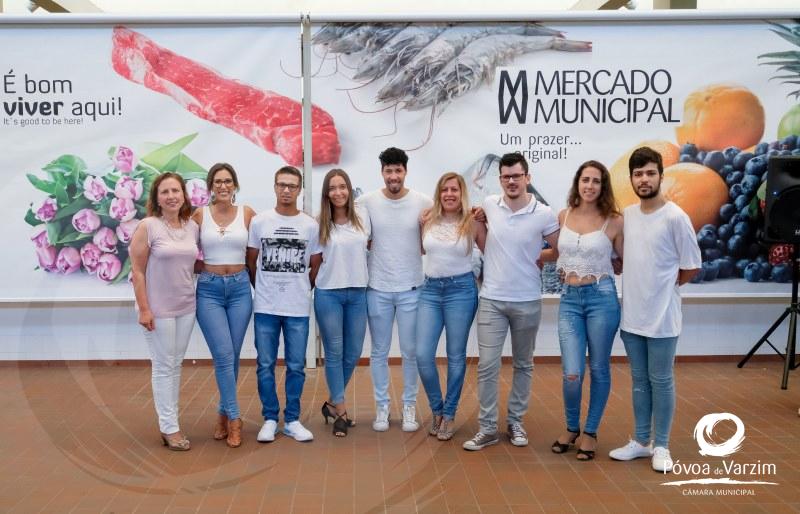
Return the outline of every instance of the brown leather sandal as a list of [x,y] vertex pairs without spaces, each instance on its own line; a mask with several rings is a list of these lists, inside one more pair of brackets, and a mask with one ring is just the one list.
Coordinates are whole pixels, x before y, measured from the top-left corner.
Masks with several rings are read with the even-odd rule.
[[240,417],[233,420],[229,420],[227,430],[228,433],[226,443],[231,448],[236,448],[240,446],[242,441],[241,434],[243,423]]

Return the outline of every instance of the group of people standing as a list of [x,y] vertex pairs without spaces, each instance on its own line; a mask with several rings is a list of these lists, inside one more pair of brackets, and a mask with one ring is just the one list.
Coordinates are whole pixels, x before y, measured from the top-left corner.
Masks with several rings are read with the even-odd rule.
[[[608,170],[599,162],[587,161],[575,173],[566,208],[558,214],[531,195],[528,163],[520,153],[504,154],[499,163],[499,180],[504,194],[488,196],[480,207],[471,208],[464,179],[454,172],[440,176],[432,199],[405,186],[408,158],[403,150],[388,147],[379,157],[385,187],[356,199],[350,178],[344,170],[332,169],[323,180],[319,218],[313,218],[297,209],[303,174],[289,165],[275,172],[276,208],[256,215],[251,208],[234,203],[239,179],[230,164],[213,165],[206,178],[213,201],[191,214],[183,179],[172,172],[161,175],[153,182],[147,214],[131,241],[132,274],[139,315],[151,351],[153,395],[163,442],[173,451],[191,448],[177,422],[180,367],[196,317],[213,356],[220,400],[214,436],[234,448],[241,444],[242,422],[236,396],[239,355],[252,311],[254,316],[258,387],[264,421],[256,440],[270,443],[277,435],[280,410],[274,373],[282,333],[286,368],[283,433],[299,441],[312,441],[313,435],[299,420],[312,303],[323,343],[329,396],[321,408],[326,423],[333,419],[333,434],[343,438],[356,423],[347,411],[345,390],[361,355],[367,326],[371,337],[370,365],[376,408],[372,429],[381,432],[390,429],[389,354],[396,319],[402,366],[402,431],[418,431],[416,401],[420,377],[432,412],[428,433],[445,442],[456,434],[455,418],[466,373],[466,348],[470,329],[477,314],[479,431],[462,445],[468,451],[498,443],[498,380],[504,343],[510,333],[513,375],[506,416],[508,440],[517,447],[529,444],[523,421],[530,397],[535,343],[541,316],[541,263],[554,260],[565,284],[558,313],[566,429],[551,446],[554,453],[564,453],[576,445],[578,460],[594,459],[600,423],[610,391],[610,352],[618,327],[630,360],[636,438],[609,454],[618,461],[651,456],[653,468],[662,472],[672,466],[667,443],[674,409],[673,361],[681,323],[679,285],[689,281],[702,263],[689,217],[659,192],[663,168],[660,154],[644,146],[630,156],[631,186],[642,201],[620,213],[614,199]],[[435,353],[444,330],[448,368],[445,391],[441,390]],[[581,431],[581,395],[588,349],[591,383],[589,410]],[[472,258],[475,246],[483,252],[482,287],[478,289]],[[623,309],[618,299],[613,275],[623,269]]]

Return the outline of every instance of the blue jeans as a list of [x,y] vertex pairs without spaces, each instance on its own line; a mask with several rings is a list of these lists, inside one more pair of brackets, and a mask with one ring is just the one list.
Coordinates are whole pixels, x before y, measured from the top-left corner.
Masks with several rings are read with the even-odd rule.
[[366,331],[367,315],[366,288],[353,287],[337,289],[316,289],[314,295],[314,306],[324,348],[325,371],[331,403],[338,404],[345,402],[345,388],[351,377],[362,351]]
[[585,372],[587,348],[588,348],[591,383],[589,407],[584,428],[585,432],[596,433],[609,397],[611,383],[609,362],[612,346],[620,321],[620,306],[614,281],[611,277],[605,277],[596,283],[579,286],[565,285],[561,295],[559,310],[558,329],[562,360],[563,380],[563,390],[566,424],[568,431],[577,432],[580,428],[580,419],[582,388]]
[[[416,356],[418,371],[429,400],[430,407],[434,416],[443,416],[449,420],[454,420],[463,385],[466,368],[466,347],[470,330],[477,308],[477,287],[473,273],[469,272],[461,275],[437,278],[427,278],[421,290],[417,314],[417,341]],[[443,328],[446,334],[447,372],[446,396],[443,402],[436,362],[436,350]]]
[[257,354],[257,372],[258,390],[262,406],[262,415],[264,419],[278,421],[280,406],[276,392],[275,371],[280,335],[282,329],[284,341],[284,357],[286,368],[285,390],[286,402],[284,413],[284,423],[298,420],[300,415],[300,399],[303,391],[305,376],[305,359],[309,327],[309,317],[281,316],[255,312],[254,319],[255,343]]
[[415,404],[418,390],[418,375],[416,361],[416,316],[420,289],[416,288],[401,292],[383,292],[368,287],[367,291],[368,321],[372,344],[370,358],[370,368],[373,382],[375,403],[380,406],[388,406],[390,402],[389,389],[389,374],[388,359],[392,338],[394,320],[396,315],[398,327],[399,343],[402,360],[403,382],[403,404]]
[[238,273],[224,276],[206,272],[199,274],[196,293],[197,303],[197,320],[213,358],[216,379],[220,395],[219,414],[225,414],[230,419],[239,419],[240,415],[236,392],[236,385],[238,377],[240,353],[245,335],[252,314],[253,304],[249,277],[246,269]]
[[632,396],[635,426],[635,436],[637,441],[645,445],[649,443],[653,425],[655,429],[654,445],[668,448],[669,438],[675,407],[675,393],[673,367],[678,337],[656,338],[645,337],[622,330],[620,334],[625,346],[630,363],[632,379]]

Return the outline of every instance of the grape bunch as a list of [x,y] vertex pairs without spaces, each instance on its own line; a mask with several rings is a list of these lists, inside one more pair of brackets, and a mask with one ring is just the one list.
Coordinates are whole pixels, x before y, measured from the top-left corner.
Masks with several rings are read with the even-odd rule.
[[695,283],[733,277],[743,278],[749,282],[770,281],[783,283],[791,280],[791,245],[774,245],[768,248],[759,244],[759,213],[764,206],[757,194],[764,185],[769,157],[776,155],[800,155],[800,136],[790,135],[777,141],[760,143],[751,151],[744,151],[736,147],[729,147],[721,151],[699,151],[695,145],[690,143],[684,144],[681,149],[680,162],[698,163],[716,171],[728,186],[730,200],[719,209],[719,226],[708,224],[702,227],[696,235],[702,256],[702,269],[691,281]]

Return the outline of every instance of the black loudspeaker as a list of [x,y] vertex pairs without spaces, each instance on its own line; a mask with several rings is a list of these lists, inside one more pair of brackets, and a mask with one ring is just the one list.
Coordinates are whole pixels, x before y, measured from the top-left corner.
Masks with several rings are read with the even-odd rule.
[[800,156],[776,156],[769,158],[767,175],[764,228],[765,232],[765,240],[773,242],[800,243]]

